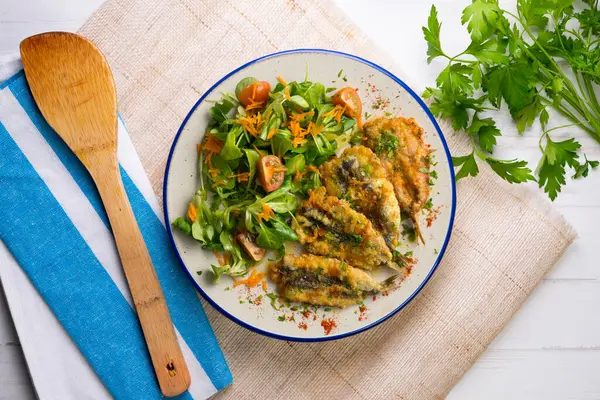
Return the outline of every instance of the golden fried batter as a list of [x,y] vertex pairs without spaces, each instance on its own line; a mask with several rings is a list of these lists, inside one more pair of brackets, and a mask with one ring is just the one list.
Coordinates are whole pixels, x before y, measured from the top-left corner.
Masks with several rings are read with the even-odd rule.
[[380,158],[394,187],[395,193],[401,210],[410,214],[414,222],[419,238],[425,242],[419,228],[418,217],[419,213],[427,202],[430,194],[429,177],[430,164],[429,155],[431,151],[423,140],[423,131],[413,118],[407,119],[401,117],[393,118],[377,117],[364,125],[366,140],[364,144],[375,152]]
[[320,170],[323,183],[329,195],[344,199],[350,204],[352,208],[362,213],[371,220],[374,227],[382,233],[387,244],[391,249],[397,246],[400,232],[401,220],[399,204],[395,196],[393,186],[387,178],[387,173],[378,157],[369,148],[362,146],[356,146],[345,150],[342,155],[331,160],[321,165]]
[[312,192],[309,199],[301,203],[292,225],[298,236],[301,244],[305,245],[308,252],[320,255],[338,258],[363,269],[371,269],[384,265],[399,269],[392,261],[392,255],[381,234],[374,229],[370,221],[362,214],[352,209],[347,202],[332,196],[328,196],[324,187],[320,187]]
[[344,307],[362,302],[367,296],[376,294],[382,291],[393,289],[402,281],[402,275],[395,275],[381,283],[372,278],[369,274],[340,260],[307,254],[299,255],[286,255],[280,263],[272,263],[269,268],[269,273],[272,280],[277,283],[280,295],[288,300],[326,306]]

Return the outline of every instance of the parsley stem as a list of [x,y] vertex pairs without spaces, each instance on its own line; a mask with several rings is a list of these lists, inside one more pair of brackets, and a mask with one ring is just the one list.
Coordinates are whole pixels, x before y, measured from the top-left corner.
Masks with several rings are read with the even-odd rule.
[[544,97],[540,96],[543,103],[552,107],[559,113],[571,121],[575,123],[579,123],[581,128],[592,136],[596,141],[600,143],[600,137],[598,133],[587,126],[568,110],[564,106],[556,105],[551,101]]
[[582,77],[589,96],[591,100],[595,107],[596,112],[599,116],[600,114],[600,105],[597,98],[595,91],[595,89],[588,75],[582,74]]

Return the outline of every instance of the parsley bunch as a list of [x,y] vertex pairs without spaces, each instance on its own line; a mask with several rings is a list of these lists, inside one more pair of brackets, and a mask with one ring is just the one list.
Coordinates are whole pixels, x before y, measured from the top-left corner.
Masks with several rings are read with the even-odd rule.
[[[440,40],[440,24],[435,6],[432,6],[427,26],[422,28],[428,45],[428,63],[438,57],[448,59],[448,65],[438,76],[435,88],[427,88],[423,96],[432,100],[431,109],[436,116],[450,119],[455,130],[464,129],[471,138],[472,153],[452,158],[457,169],[456,179],[479,174],[478,162],[485,162],[501,177],[512,184],[536,180],[553,201],[565,183],[567,168],[574,171],[573,178],[587,177],[589,170],[598,167],[598,162],[579,157],[578,151],[581,145],[573,139],[558,141],[551,140],[550,131],[577,125],[600,143],[600,106],[595,90],[600,84],[600,13],[597,0],[583,0],[582,9],[576,12],[572,0],[518,0],[516,13],[502,9],[496,0],[474,0],[462,12],[462,22],[470,33],[471,44],[459,55],[449,56],[443,51]],[[491,156],[501,133],[493,119],[482,117],[486,111],[499,110],[504,102],[515,122],[518,130],[521,134],[539,118],[544,132],[540,139],[540,148],[543,155],[535,172],[528,168],[526,160],[501,160]],[[568,125],[547,129],[551,108],[572,122]]]

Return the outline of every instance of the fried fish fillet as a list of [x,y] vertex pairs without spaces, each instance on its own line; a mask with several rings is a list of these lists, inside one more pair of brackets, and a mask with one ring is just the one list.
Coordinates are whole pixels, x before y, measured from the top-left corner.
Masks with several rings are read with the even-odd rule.
[[429,178],[430,162],[429,156],[431,152],[429,146],[423,142],[423,130],[413,118],[407,119],[400,117],[395,118],[377,117],[364,125],[365,136],[366,140],[364,144],[371,149],[379,156],[393,186],[401,210],[411,215],[419,238],[424,242],[423,237],[419,228],[418,217],[419,213],[427,202],[430,194]]
[[357,267],[369,270],[384,265],[397,269],[401,269],[392,260],[392,254],[380,233],[374,229],[370,221],[362,214],[352,209],[347,202],[332,196],[328,196],[324,187],[320,187],[312,192],[309,199],[301,203],[295,218],[292,223],[292,227],[297,233],[300,243],[304,245],[307,251],[314,254],[338,258],[347,262]]
[[316,305],[344,307],[362,302],[367,296],[374,295],[382,291],[390,290],[398,286],[402,279],[402,275],[395,275],[379,283],[367,273],[344,262],[336,259],[307,254],[299,255],[286,255],[280,263],[272,263],[269,267],[269,274],[272,280],[278,284],[278,289],[281,296],[291,301],[307,303]]
[[342,155],[331,160],[321,165],[320,170],[323,183],[329,195],[344,199],[356,210],[369,218],[375,228],[382,233],[386,243],[392,249],[397,246],[400,232],[401,220],[400,208],[394,192],[394,187],[387,178],[387,173],[378,157],[369,148],[362,146],[356,146],[345,150]]

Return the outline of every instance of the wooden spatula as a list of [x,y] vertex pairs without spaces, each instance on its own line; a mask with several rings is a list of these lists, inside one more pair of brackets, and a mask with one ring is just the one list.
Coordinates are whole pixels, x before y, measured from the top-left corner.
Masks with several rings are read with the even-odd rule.
[[75,34],[60,32],[50,32],[27,38],[19,46],[27,80],[37,104],[48,123],[56,131],[89,171],[99,191],[112,228],[121,260],[161,390],[165,396],[174,396],[186,391],[190,384],[190,376],[181,351],[163,294],[150,257],[127,197],[121,180],[117,158],[117,104],[114,80],[106,60],[99,50],[89,41]]

